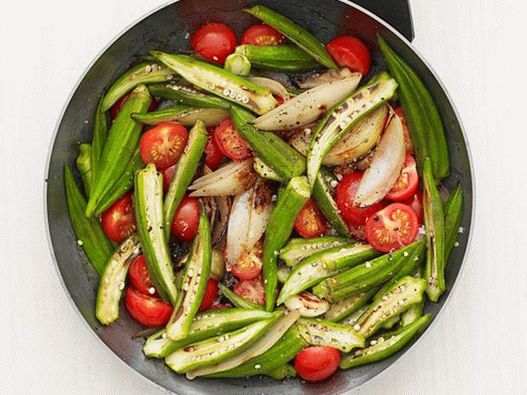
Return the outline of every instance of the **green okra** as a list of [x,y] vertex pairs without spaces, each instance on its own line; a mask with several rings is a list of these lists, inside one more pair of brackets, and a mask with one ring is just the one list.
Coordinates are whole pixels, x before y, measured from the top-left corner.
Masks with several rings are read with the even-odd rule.
[[374,294],[375,295],[378,289],[374,288],[374,289],[367,291],[358,293],[344,299],[338,302],[331,304],[330,309],[325,313],[324,318],[329,321],[338,322],[349,316],[367,304]]
[[225,266],[223,254],[219,249],[213,248],[211,258],[211,268],[210,277],[220,282],[224,276],[225,272]]
[[458,185],[451,193],[444,207],[445,248],[444,257],[446,264],[453,248],[456,244],[459,233],[459,229],[461,224],[463,204],[463,194],[460,186]]
[[126,278],[130,264],[134,258],[140,254],[141,250],[141,245],[137,236],[133,234],[122,243],[110,259],[100,279],[96,300],[95,313],[96,317],[101,324],[105,325],[109,325],[118,319],[120,308],[119,304],[125,285]]
[[291,268],[287,266],[283,265],[281,266],[279,266],[277,274],[278,280],[281,284],[284,284],[287,280],[291,272]]
[[423,299],[421,302],[412,306],[400,316],[400,326],[402,327],[407,326],[413,323],[419,319],[423,314],[425,301]]
[[98,219],[92,217],[88,218],[84,215],[86,208],[86,201],[79,188],[76,184],[69,166],[64,166],[64,176],[65,192],[69,215],[75,235],[76,235],[78,243],[83,249],[90,262],[99,275],[102,275],[105,267],[113,253],[114,248],[111,242],[107,237]]
[[169,240],[171,226],[175,212],[186,192],[195,174],[205,147],[207,143],[208,135],[204,123],[198,120],[192,129],[190,130],[187,145],[176,166],[176,169],[165,198],[163,207],[164,213],[164,221],[163,225],[166,239]]
[[167,84],[155,84],[148,87],[152,96],[159,97],[175,101],[178,105],[185,105],[189,107],[202,108],[211,108],[224,109],[228,110],[231,106],[230,102],[219,97],[208,95],[189,87],[172,83]]
[[257,174],[261,177],[269,180],[276,181],[281,183],[285,181],[276,171],[259,158],[255,157],[253,162],[253,166]]
[[360,308],[352,313],[348,316],[341,320],[340,323],[348,325],[355,326],[362,315],[369,307],[369,305],[365,305]]
[[224,64],[224,68],[234,74],[241,76],[249,76],[251,69],[251,63],[248,58],[244,55],[239,53],[231,53],[226,59]]
[[280,259],[284,261],[287,266],[293,267],[306,258],[320,251],[346,244],[350,242],[350,240],[339,236],[322,236],[322,237],[306,239],[302,238],[292,238],[280,251],[279,255]]
[[361,348],[365,346],[365,338],[351,326],[319,319],[304,318],[300,318],[297,323],[300,332],[309,345],[318,346],[327,346],[339,349],[344,352],[348,352],[355,348]]
[[89,196],[91,188],[92,180],[91,155],[91,144],[80,144],[79,147],[80,153],[76,160],[76,165],[78,170],[81,175],[83,182],[84,189],[87,196]]
[[193,126],[197,120],[203,121],[207,127],[216,126],[223,120],[229,117],[229,113],[226,109],[210,108],[196,108],[178,104],[173,106],[167,107],[161,110],[145,113],[132,114],[133,119],[144,124],[151,125],[156,125],[160,123],[167,122],[179,123],[185,126]]
[[219,288],[223,295],[235,306],[239,308],[255,310],[264,310],[264,306],[258,304],[245,299],[237,295],[226,286],[222,283],[218,283]]
[[262,5],[257,5],[245,10],[245,11],[269,25],[273,27],[284,35],[314,58],[321,64],[328,68],[333,69],[337,68],[337,66],[321,42],[309,32],[286,17]]
[[371,341],[369,346],[346,355],[341,359],[340,366],[341,370],[359,366],[370,363],[376,362],[390,357],[401,349],[413,339],[415,335],[423,331],[428,325],[431,320],[431,315],[426,315],[421,317],[412,323],[397,330],[396,331],[382,334]]
[[282,380],[289,377],[296,377],[296,371],[294,367],[289,364],[285,364],[271,371],[264,373],[267,376],[277,380]]
[[255,68],[277,72],[304,72],[319,69],[320,65],[313,57],[300,48],[290,45],[259,46],[255,45],[241,45],[236,48],[235,53],[245,56]]
[[103,105],[104,95],[99,101],[96,111],[94,119],[94,124],[92,132],[92,138],[90,158],[91,162],[92,175],[92,179],[95,179],[97,176],[98,167],[107,138],[108,132],[108,117],[106,113],[103,109]]
[[277,284],[277,258],[280,250],[288,239],[292,231],[297,215],[310,197],[309,186],[306,177],[294,177],[289,182],[283,191],[279,194],[276,205],[270,216],[264,239],[263,256],[263,272],[266,303],[266,311],[272,311],[275,304]]

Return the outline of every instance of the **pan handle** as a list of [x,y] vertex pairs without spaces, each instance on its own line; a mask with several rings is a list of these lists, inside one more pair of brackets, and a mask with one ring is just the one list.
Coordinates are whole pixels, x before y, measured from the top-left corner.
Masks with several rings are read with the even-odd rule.
[[414,33],[413,24],[409,0],[352,0],[357,4],[365,8],[383,19],[397,30],[411,42],[414,38]]

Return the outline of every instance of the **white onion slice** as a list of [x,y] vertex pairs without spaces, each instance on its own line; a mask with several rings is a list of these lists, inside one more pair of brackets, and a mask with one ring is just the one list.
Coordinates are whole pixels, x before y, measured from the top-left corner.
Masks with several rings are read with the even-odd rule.
[[198,197],[205,196],[227,196],[236,195],[245,191],[253,186],[257,178],[257,176],[253,168],[252,159],[247,160],[232,162],[220,168],[212,173],[196,179],[189,189],[193,191],[190,195]]
[[332,81],[338,81],[351,76],[353,73],[349,69],[345,67],[346,68],[334,69],[312,75],[302,80],[296,82],[299,87],[303,89],[310,89]]
[[263,77],[249,77],[248,79],[256,84],[269,89],[273,94],[282,97],[285,101],[289,100],[290,96],[286,88],[279,82],[275,80],[269,78]]

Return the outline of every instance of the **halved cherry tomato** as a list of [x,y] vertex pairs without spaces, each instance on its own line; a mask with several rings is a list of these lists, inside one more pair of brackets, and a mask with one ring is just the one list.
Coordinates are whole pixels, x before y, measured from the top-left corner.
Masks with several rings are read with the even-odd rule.
[[168,191],[171,182],[175,172],[177,165],[178,164],[171,166],[163,170],[161,170],[161,172],[163,176],[163,189],[165,193]]
[[265,293],[261,277],[252,280],[248,280],[240,281],[234,285],[233,289],[234,293],[243,298],[254,303],[261,304],[261,305],[265,304]]
[[279,95],[273,95],[273,96],[275,99],[277,103],[277,107],[278,106],[282,105],[285,101],[284,97]]
[[154,288],[149,274],[147,270],[146,261],[144,255],[140,255],[132,261],[129,269],[128,276],[130,282],[134,289],[141,293],[153,296],[157,294]]
[[314,200],[310,198],[299,213],[295,221],[294,227],[299,235],[305,238],[312,238],[324,235],[327,230],[327,226],[326,221],[323,215],[320,211]]
[[198,311],[203,311],[208,309],[212,306],[216,299],[218,292],[218,281],[212,278],[209,278],[208,280],[206,289],[204,294]]
[[285,43],[285,37],[278,31],[272,27],[266,24],[256,24],[248,28],[243,34],[241,38],[241,43],[244,44],[263,46],[279,45]]
[[199,224],[200,208],[199,200],[194,197],[185,196],[176,210],[173,220],[171,230],[173,236],[180,241],[185,242],[189,242],[193,240],[197,232],[198,226]]
[[417,236],[419,226],[417,216],[412,208],[402,203],[393,203],[369,218],[366,222],[366,236],[368,241],[375,250],[382,252],[389,252],[400,248],[413,242]]
[[355,71],[360,73],[364,76],[368,74],[371,64],[371,59],[369,50],[363,42],[357,38],[352,36],[341,36],[335,38],[325,45],[327,50],[338,65],[348,67],[351,71]]
[[307,381],[314,382],[322,381],[327,379],[335,373],[339,366],[341,357],[339,350],[328,346],[313,346],[302,349],[295,358],[294,363],[295,370],[301,378]]
[[119,244],[122,242],[136,230],[136,224],[133,205],[132,197],[131,193],[127,193],[116,201],[106,210],[101,214],[101,223],[104,230],[109,239]]
[[397,106],[394,110],[395,113],[401,120],[403,128],[403,133],[405,145],[406,150],[407,154],[413,155],[414,153],[414,149],[410,133],[407,119],[405,115],[404,111],[401,106]]
[[421,189],[418,188],[416,192],[413,196],[406,200],[405,201],[401,201],[401,203],[405,204],[411,207],[414,211],[416,213],[419,225],[423,225],[423,195]]
[[262,243],[260,242],[255,245],[255,246],[251,252],[244,252],[240,257],[230,269],[231,273],[240,280],[251,280],[259,276],[261,272],[262,268],[262,262],[263,258],[262,253]]
[[418,187],[419,181],[416,165],[416,161],[411,155],[407,154],[405,160],[403,168],[399,177],[394,186],[386,196],[387,199],[394,201],[402,201],[407,199],[411,197],[416,191]]
[[125,304],[131,316],[137,321],[147,327],[154,327],[163,326],[168,323],[173,310],[172,305],[159,298],[139,293],[139,292],[128,286],[125,296]]
[[224,155],[233,160],[241,160],[246,159],[251,156],[251,151],[248,144],[238,133],[230,117],[221,122],[217,127],[214,133],[215,140],[219,148]]
[[140,152],[143,162],[155,164],[156,168],[162,170],[167,168],[176,164],[184,150],[188,139],[188,133],[186,128],[182,125],[169,123],[161,123],[145,132],[142,136],[139,144]]
[[228,26],[222,23],[209,23],[199,28],[191,37],[191,46],[198,55],[211,62],[219,64],[223,64],[226,58],[229,54],[233,53],[237,45],[237,37],[235,32]]
[[205,163],[211,170],[216,170],[219,166],[224,157],[224,156],[217,143],[214,137],[214,128],[207,128],[208,134],[208,138],[207,143],[204,150],[205,156]]
[[365,226],[366,225],[356,225],[349,223],[347,223],[349,229],[352,236],[357,240],[366,241]]
[[363,173],[357,172],[353,172],[344,176],[336,188],[336,202],[343,218],[348,224],[357,225],[364,225],[367,218],[374,214],[383,208],[386,204],[382,201],[367,207],[360,208],[353,204],[355,195],[363,175]]
[[[110,119],[113,121],[121,110],[124,104],[129,96],[129,93],[128,93],[124,95],[111,107],[110,112]],[[159,104],[155,98],[152,98],[152,100],[149,107],[147,111],[150,112],[155,111],[158,107]]]

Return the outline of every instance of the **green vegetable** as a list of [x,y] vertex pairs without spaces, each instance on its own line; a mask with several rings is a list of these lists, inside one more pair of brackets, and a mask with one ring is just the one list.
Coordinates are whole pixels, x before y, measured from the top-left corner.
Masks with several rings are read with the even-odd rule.
[[314,70],[320,68],[319,63],[302,49],[294,46],[288,45],[260,46],[252,45],[241,45],[236,48],[235,53],[245,56],[255,68],[278,72],[302,72]]
[[277,288],[277,255],[291,234],[297,216],[309,198],[309,186],[305,177],[294,177],[289,182],[283,191],[279,194],[276,205],[271,214],[265,234],[263,253],[263,272],[267,311],[272,311],[275,304],[275,292]]
[[242,54],[238,53],[231,53],[226,59],[224,64],[224,68],[234,74],[241,76],[249,76],[251,69],[251,63],[247,57]]
[[278,281],[282,284],[284,284],[287,280],[288,277],[291,272],[291,268],[287,266],[283,265],[281,266],[279,266],[277,274],[278,277]]
[[92,217],[88,218],[84,215],[86,208],[86,201],[75,182],[70,168],[66,165],[64,168],[64,176],[65,190],[69,216],[78,242],[82,247],[92,265],[99,275],[101,276],[109,259],[113,253],[113,245],[106,236],[98,219]]
[[413,323],[419,319],[423,314],[424,308],[424,300],[421,301],[421,302],[412,306],[405,312],[400,316],[400,326],[404,327],[409,325]]
[[177,164],[177,166],[164,201],[164,226],[165,236],[167,240],[169,239],[171,226],[175,212],[186,192],[195,174],[206,145],[208,136],[205,125],[202,121],[197,121],[195,125],[190,131],[187,145]]
[[463,194],[460,186],[458,185],[450,195],[444,207],[445,248],[444,258],[446,265],[451,252],[455,245],[459,234],[459,229],[461,224],[463,204]]
[[324,318],[329,321],[337,322],[342,320],[358,310],[366,304],[377,291],[377,289],[373,289],[368,291],[358,293],[342,300],[331,305],[330,309],[326,313]]
[[93,129],[92,133],[91,154],[90,156],[92,173],[92,179],[96,178],[100,159],[107,139],[108,131],[108,118],[105,112],[102,107],[104,98],[102,96],[96,110]]
[[142,129],[141,125],[129,117],[132,113],[145,112],[148,108],[151,102],[151,98],[145,85],[139,85],[129,96],[111,127],[99,163],[99,168],[105,171],[98,172],[96,177],[93,181],[92,189],[86,209],[86,217],[91,216],[97,208],[102,198],[116,183],[125,171],[137,147]]
[[158,172],[153,164],[148,164],[146,168],[137,172],[135,178],[134,203],[137,231],[143,248],[149,274],[158,292],[163,299],[168,300],[174,305],[176,305],[178,294],[175,283],[175,276],[168,246],[168,242],[163,231],[163,208],[162,204],[163,192],[163,182],[162,175]]
[[210,108],[195,108],[184,105],[175,105],[161,110],[147,113],[132,114],[133,119],[144,124],[151,125],[156,125],[163,122],[169,122],[178,123],[187,126],[193,126],[197,120],[203,121],[207,127],[216,126],[223,120],[229,117],[229,113],[226,109]]
[[152,96],[159,97],[175,101],[177,104],[184,105],[191,107],[202,108],[208,108],[229,109],[231,105],[230,102],[219,97],[207,95],[189,87],[175,84],[157,84],[153,85],[149,85],[149,89]]
[[85,192],[87,196],[89,196],[92,182],[91,154],[91,144],[80,144],[79,147],[80,153],[76,160],[76,165],[82,178]]
[[293,267],[304,259],[320,251],[346,244],[350,241],[345,238],[336,236],[322,236],[322,237],[306,239],[302,238],[292,238],[280,251],[279,258],[285,262],[287,266]]
[[306,30],[289,19],[282,15],[262,5],[257,5],[245,10],[252,15],[267,24],[275,28],[309,54],[321,64],[328,68],[333,69],[338,67],[326,50],[324,46],[319,40]]
[[258,304],[252,302],[241,297],[237,295],[226,286],[219,282],[218,286],[224,296],[235,306],[239,308],[255,310],[264,310],[264,307]]
[[211,64],[183,55],[177,55],[169,54],[158,51],[150,51],[150,53],[162,62],[175,71],[192,84],[200,88],[210,92],[225,99],[245,107],[258,114],[264,114],[276,107],[277,103],[269,90],[253,83],[243,78]]
[[210,276],[216,280],[220,282],[223,277],[225,272],[225,265],[224,261],[223,254],[220,250],[216,249],[212,249],[211,264],[211,271]]
[[274,169],[267,165],[260,158],[256,157],[254,159],[253,166],[257,174],[262,178],[282,183],[284,180]]
[[[340,323],[348,325],[355,326],[360,318],[364,312],[368,309],[369,305],[365,305],[349,315],[340,321]],[[375,289],[376,290],[379,288]]]
[[265,373],[265,375],[274,379],[278,380],[282,380],[289,377],[296,377],[296,371],[294,367],[289,364],[285,364],[281,366],[272,371]]
[[139,240],[135,234],[124,241],[110,259],[100,279],[96,302],[95,314],[100,323],[104,325],[109,325],[119,318],[119,304],[125,285],[126,277],[131,261],[141,252],[141,246]]
[[344,352],[348,352],[355,348],[365,346],[365,338],[354,330],[351,326],[324,320],[316,319],[301,318],[298,321],[297,325],[301,334],[309,345],[320,346],[328,346],[336,348]]

